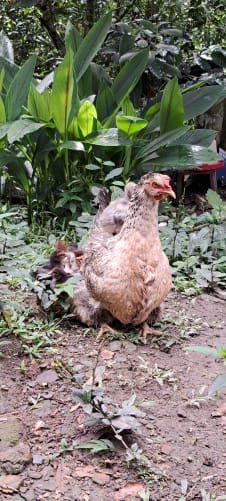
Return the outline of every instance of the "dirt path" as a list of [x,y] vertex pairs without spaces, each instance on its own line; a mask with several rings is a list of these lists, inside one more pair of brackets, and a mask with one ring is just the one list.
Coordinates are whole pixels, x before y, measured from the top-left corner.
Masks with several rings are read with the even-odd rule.
[[[55,353],[45,353],[42,358],[30,360],[24,354],[19,339],[11,338],[12,344],[3,346],[2,350],[6,354],[1,360],[0,427],[0,468],[7,476],[0,478],[0,500],[27,501],[57,500],[64,501],[104,501],[110,498],[114,501],[134,500],[169,501],[214,501],[219,496],[226,496],[226,389],[220,391],[217,399],[207,398],[208,388],[216,376],[224,372],[223,361],[203,354],[185,351],[184,347],[193,344],[215,347],[217,343],[226,346],[226,302],[212,296],[204,294],[192,301],[173,293],[165,305],[164,315],[165,321],[161,326],[163,337],[149,340],[147,345],[137,344],[123,340],[106,340],[100,360],[105,369],[102,377],[105,392],[111,402],[122,403],[136,393],[136,402],[147,404],[139,408],[146,414],[138,419],[142,425],[141,434],[130,433],[126,439],[128,446],[136,443],[150,463],[129,468],[126,462],[126,453],[120,442],[114,441],[115,450],[90,456],[83,449],[76,449],[75,445],[96,438],[106,438],[106,431],[85,425],[86,416],[82,408],[72,401],[71,391],[75,385],[71,380],[70,368],[84,361],[95,361],[99,345],[93,332],[84,333],[82,327],[65,325],[58,337]],[[26,362],[28,370],[23,373],[20,369],[22,359]],[[62,445],[72,446],[72,450],[62,453]],[[89,379],[90,369],[86,366],[84,378]]]

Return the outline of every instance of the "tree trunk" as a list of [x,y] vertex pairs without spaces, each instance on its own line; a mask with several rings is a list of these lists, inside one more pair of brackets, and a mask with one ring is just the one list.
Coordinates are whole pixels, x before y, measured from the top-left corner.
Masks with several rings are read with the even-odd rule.
[[65,48],[63,40],[61,38],[57,32],[56,28],[55,27],[55,12],[54,5],[52,1],[41,0],[37,5],[40,10],[41,10],[42,14],[42,15],[39,19],[41,25],[45,28],[49,35],[54,45],[58,51],[61,56],[64,56],[65,52]]
[[84,37],[92,27],[94,25],[95,19],[95,0],[87,0],[86,3],[86,14],[85,19],[83,24],[84,32]]

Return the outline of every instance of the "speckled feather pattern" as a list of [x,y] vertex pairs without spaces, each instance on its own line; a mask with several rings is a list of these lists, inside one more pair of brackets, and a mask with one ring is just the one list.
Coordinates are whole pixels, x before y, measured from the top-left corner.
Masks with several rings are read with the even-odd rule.
[[123,324],[129,324],[138,325],[147,320],[152,311],[159,306],[166,297],[171,287],[171,272],[168,260],[162,249],[158,229],[158,202],[145,193],[142,183],[137,185],[132,197],[125,222],[119,234],[106,240],[100,229],[94,230],[86,250],[84,258],[84,274],[87,288],[94,299],[100,302],[102,307],[107,310]]

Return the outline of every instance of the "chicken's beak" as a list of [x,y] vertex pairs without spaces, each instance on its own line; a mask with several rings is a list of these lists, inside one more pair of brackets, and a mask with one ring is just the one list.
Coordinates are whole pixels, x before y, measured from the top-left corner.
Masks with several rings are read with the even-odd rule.
[[162,190],[161,189],[161,193],[166,196],[170,196],[175,199],[176,199],[176,195],[172,188],[170,187],[166,189],[164,191]]
[[168,191],[168,195],[175,199],[176,199],[176,195],[174,191],[173,192],[172,188]]

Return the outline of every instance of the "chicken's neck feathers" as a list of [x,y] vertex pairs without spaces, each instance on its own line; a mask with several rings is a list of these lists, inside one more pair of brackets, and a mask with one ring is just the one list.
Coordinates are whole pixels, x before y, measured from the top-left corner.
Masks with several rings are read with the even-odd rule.
[[127,215],[122,228],[119,234],[119,237],[122,238],[132,231],[137,231],[145,235],[147,234],[152,236],[158,234],[158,208],[159,202],[148,196],[143,190],[141,191],[135,190],[129,205]]

